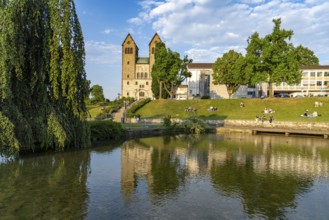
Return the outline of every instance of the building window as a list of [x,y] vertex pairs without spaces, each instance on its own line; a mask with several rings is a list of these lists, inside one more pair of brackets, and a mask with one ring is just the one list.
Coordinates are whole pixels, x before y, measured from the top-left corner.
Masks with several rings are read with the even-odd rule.
[[315,86],[315,81],[310,81],[310,86]]
[[144,76],[146,79],[148,74],[146,73],[145,73]]
[[133,48],[129,47],[131,48],[125,48],[125,54],[133,54]]
[[315,77],[315,72],[311,72],[310,75],[310,77]]
[[152,48],[152,54],[156,53],[155,52],[155,48],[153,46]]
[[139,77],[139,71],[137,74],[137,80]]
[[148,85],[148,82],[146,82],[146,85]]
[[129,74],[128,73],[127,78],[129,78]]
[[128,80],[127,85],[129,85],[129,81]]
[[324,76],[327,77],[329,76],[329,72],[324,72]]
[[127,92],[127,96],[129,96],[129,92]]
[[135,85],[138,85],[138,82],[136,80]]
[[329,81],[324,81],[323,84],[325,86],[329,86]]
[[308,77],[308,72],[303,72],[302,77]]
[[317,86],[322,86],[322,81],[317,81],[316,84],[317,82]]
[[127,65],[129,65],[129,63],[131,62],[127,61]]
[[143,78],[143,73],[141,73],[141,78]]
[[322,77],[322,72],[317,72],[317,77]]
[[144,92],[140,92],[139,95],[140,97],[144,97],[145,95],[145,93]]

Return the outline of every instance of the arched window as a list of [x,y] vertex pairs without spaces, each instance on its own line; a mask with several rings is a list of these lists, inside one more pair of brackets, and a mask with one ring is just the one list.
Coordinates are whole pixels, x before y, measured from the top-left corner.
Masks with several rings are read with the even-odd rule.
[[145,71],[144,77],[147,78],[147,74],[148,75]]
[[143,78],[143,71],[141,74],[141,78]]
[[137,72],[137,80],[139,77],[139,72]]
[[127,92],[127,96],[129,96],[129,92]]
[[152,48],[152,54],[156,53],[155,52],[155,48],[153,46]]
[[139,95],[140,97],[144,97],[145,95],[145,93],[144,92],[140,92]]
[[129,81],[127,81],[127,85],[129,85]]
[[148,82],[146,82],[146,85],[148,85]]
[[128,73],[127,78],[129,78],[129,74]]
[[138,82],[136,80],[135,85],[138,85]]

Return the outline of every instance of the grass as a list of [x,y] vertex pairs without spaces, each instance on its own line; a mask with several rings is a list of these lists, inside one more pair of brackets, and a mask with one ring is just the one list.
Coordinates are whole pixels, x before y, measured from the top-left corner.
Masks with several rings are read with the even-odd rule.
[[[286,121],[299,121],[322,122],[329,122],[329,97],[311,97],[307,98],[281,98],[251,99],[228,99],[212,100],[208,99],[202,100],[156,100],[152,101],[136,112],[144,118],[161,118],[166,117],[169,115],[174,118],[187,118],[194,115],[203,119],[229,119],[254,120],[256,115],[261,116],[264,108],[271,108],[275,111],[273,114],[275,120]],[[307,118],[299,116],[308,108],[310,114],[311,113],[316,110],[321,116],[313,118]],[[195,112],[187,112],[184,110],[190,106],[198,110]],[[323,107],[315,107],[314,104],[315,100],[323,103]],[[211,106],[219,108],[214,112],[209,112],[208,109]],[[240,106],[240,102],[244,102],[245,107],[241,108]]]

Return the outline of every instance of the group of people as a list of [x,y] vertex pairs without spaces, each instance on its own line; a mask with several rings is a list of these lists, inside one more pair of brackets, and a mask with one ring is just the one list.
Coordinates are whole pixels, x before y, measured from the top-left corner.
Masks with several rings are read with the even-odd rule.
[[217,107],[210,106],[208,110],[208,111],[212,112],[213,111],[217,111]]
[[301,116],[304,117],[310,117],[310,118],[314,117],[321,116],[320,113],[319,115],[317,111],[314,111],[314,112],[310,114],[309,115],[308,110],[307,108]]
[[[264,113],[261,117],[262,118],[259,118],[259,116],[257,114],[255,119],[256,123],[260,122],[258,121],[261,120],[262,123],[264,123],[267,119]],[[270,115],[268,121],[269,119],[269,122],[271,125],[274,119],[273,115]]]
[[264,112],[262,113],[267,114],[271,114],[275,112],[270,108],[265,107]]

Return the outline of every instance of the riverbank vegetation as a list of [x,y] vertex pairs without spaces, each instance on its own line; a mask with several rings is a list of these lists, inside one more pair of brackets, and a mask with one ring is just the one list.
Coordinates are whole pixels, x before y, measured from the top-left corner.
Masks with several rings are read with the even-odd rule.
[[[327,122],[329,122],[329,98],[325,97],[310,97],[306,98],[285,98],[245,99],[224,99],[212,100],[208,99],[200,100],[155,100],[150,102],[136,112],[143,118],[165,118],[169,115],[173,118],[185,119],[190,117],[195,116],[201,119],[221,119],[244,120],[255,120],[256,115],[261,116],[266,108],[273,111],[274,120],[287,121]],[[300,117],[307,109],[309,115],[315,111],[322,116],[312,118]],[[319,102],[323,103],[323,107],[315,107],[315,102]],[[210,111],[211,106],[218,109],[215,111]],[[244,107],[240,107],[241,101],[244,105]],[[271,114],[266,114],[264,115],[268,116]]]
[[90,145],[90,131],[85,122],[86,112],[85,100],[89,93],[89,82],[86,78],[86,73],[84,68],[85,58],[84,40],[73,0],[14,0],[10,1],[0,1],[0,147],[9,149],[14,152],[27,151],[33,151],[41,149],[49,149],[62,150],[66,148],[80,148]]

